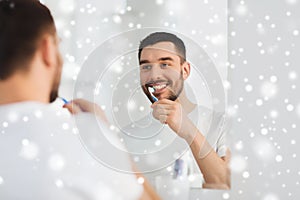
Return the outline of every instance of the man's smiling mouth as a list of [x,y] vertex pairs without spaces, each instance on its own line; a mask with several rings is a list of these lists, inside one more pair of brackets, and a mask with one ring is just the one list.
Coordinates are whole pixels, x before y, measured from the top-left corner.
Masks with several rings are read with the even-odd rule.
[[159,82],[149,83],[145,85],[147,89],[148,88],[150,87],[154,89],[153,95],[154,94],[156,94],[162,92],[169,84],[170,83],[163,81],[165,82]]
[[155,91],[163,89],[167,87],[167,84],[163,84],[159,85],[153,85],[153,87],[155,90]]

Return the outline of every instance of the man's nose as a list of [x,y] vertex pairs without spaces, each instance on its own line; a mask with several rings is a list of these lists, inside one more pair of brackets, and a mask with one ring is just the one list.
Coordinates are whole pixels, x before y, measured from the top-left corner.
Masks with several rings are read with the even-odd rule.
[[161,67],[157,64],[153,66],[151,70],[150,75],[152,80],[162,79],[163,75],[164,71],[163,73],[163,69],[161,69]]

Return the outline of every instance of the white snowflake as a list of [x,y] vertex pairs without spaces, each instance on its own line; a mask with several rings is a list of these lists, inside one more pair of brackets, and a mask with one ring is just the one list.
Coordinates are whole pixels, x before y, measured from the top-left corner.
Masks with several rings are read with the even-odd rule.
[[54,170],[55,171],[60,171],[64,168],[65,164],[65,160],[62,155],[58,154],[53,154],[55,155],[51,155],[48,161],[48,162],[50,169]]
[[31,160],[35,159],[38,155],[39,153],[39,149],[38,145],[33,142],[28,140],[29,139],[23,139],[22,142],[22,147],[20,152],[20,156],[25,159],[27,160]]

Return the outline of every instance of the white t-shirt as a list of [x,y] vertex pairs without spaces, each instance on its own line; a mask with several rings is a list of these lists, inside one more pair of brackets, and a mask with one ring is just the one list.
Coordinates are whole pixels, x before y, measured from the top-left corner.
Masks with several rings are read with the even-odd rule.
[[[191,187],[202,187],[203,177],[199,168],[187,143],[175,133],[166,125],[162,125],[159,121],[153,118],[151,113],[147,116],[138,121],[133,123],[122,130],[120,136],[124,142],[126,148],[132,156],[139,170],[154,184],[156,176],[172,174],[174,171],[174,161],[179,158],[184,160],[184,161],[187,166],[188,174],[193,176],[189,178]],[[219,156],[222,157],[226,155],[226,134],[228,128],[224,114],[222,113],[213,112],[212,110],[202,106],[197,106],[188,116],[193,122],[201,133],[205,136],[207,140]]]
[[[32,102],[25,102],[0,106],[0,199],[17,199],[30,200],[34,199],[53,200],[61,199],[68,200],[117,200],[138,199],[141,195],[143,189],[141,185],[137,183],[135,175],[119,172],[101,164],[94,159],[86,150],[80,141],[73,117],[63,114],[55,109],[51,105]],[[127,156],[111,155],[108,151],[106,156],[114,156],[126,168],[130,168],[130,162]],[[96,124],[90,123],[89,116],[86,114],[78,117],[83,119],[87,118],[86,123],[87,128],[90,132]]]

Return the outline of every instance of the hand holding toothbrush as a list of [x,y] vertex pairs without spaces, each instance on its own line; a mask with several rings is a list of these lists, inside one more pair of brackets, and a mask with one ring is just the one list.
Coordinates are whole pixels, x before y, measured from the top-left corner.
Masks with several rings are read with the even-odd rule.
[[95,114],[98,118],[102,120],[106,123],[109,124],[109,122],[106,117],[104,111],[96,104],[83,99],[76,99],[64,104],[63,108],[67,108],[71,114],[75,115],[84,112],[86,112]]
[[164,99],[158,100],[152,93],[150,89],[149,90],[150,92],[152,97],[155,102],[150,106],[153,110],[152,114],[154,118],[158,120],[162,123],[166,124],[179,136],[183,138],[188,142],[190,142],[193,140],[195,131],[195,126],[184,111],[181,104],[175,101],[172,101],[168,99]]

